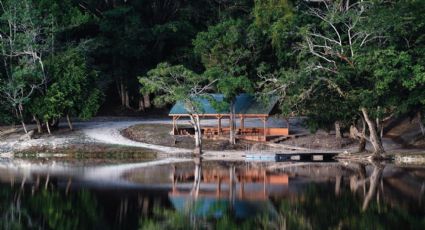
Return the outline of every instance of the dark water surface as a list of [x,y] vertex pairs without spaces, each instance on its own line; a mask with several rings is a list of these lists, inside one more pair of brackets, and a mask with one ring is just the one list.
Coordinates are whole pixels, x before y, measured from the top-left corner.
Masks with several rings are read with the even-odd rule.
[[390,164],[338,163],[270,163],[248,162],[210,161],[195,159],[172,159],[173,163],[162,160],[111,163],[64,161],[60,159],[0,159],[0,229],[7,229],[425,229],[425,168],[418,166],[403,167]]

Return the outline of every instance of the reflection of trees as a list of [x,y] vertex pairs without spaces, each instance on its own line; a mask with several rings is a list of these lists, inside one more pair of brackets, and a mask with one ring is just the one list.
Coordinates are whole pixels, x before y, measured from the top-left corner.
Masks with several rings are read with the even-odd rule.
[[[374,199],[381,190],[382,177],[384,168],[383,164],[371,164],[372,168],[371,173],[367,173],[365,164],[359,164],[357,170],[350,176],[350,183],[344,185],[343,174],[335,175],[335,184],[327,184],[313,183],[305,190],[295,195],[274,202],[275,207],[278,211],[277,215],[270,216],[261,213],[256,218],[238,219],[232,214],[231,205],[233,189],[229,189],[229,204],[218,207],[225,214],[218,219],[213,215],[200,216],[195,214],[197,209],[196,202],[192,203],[188,212],[181,212],[177,210],[157,210],[152,217],[141,222],[140,229],[250,229],[370,229],[425,229],[424,211],[417,213],[410,213],[406,207],[394,205],[393,203],[379,203],[379,199]],[[235,166],[229,166],[230,181],[234,178]],[[200,171],[195,164],[195,176]],[[193,188],[199,188],[195,182]],[[231,181],[228,186],[232,187]]]
[[[255,220],[255,218],[243,221],[236,219],[232,210],[236,197],[236,170],[234,165],[229,167],[229,176],[230,180],[229,187],[229,201],[219,199],[210,205],[205,215],[201,215],[204,211],[201,203],[206,201],[199,198],[200,187],[202,180],[202,158],[194,158],[193,185],[187,198],[184,210],[173,210],[157,208],[153,211],[153,216],[141,219],[140,224],[140,229],[251,229]],[[172,182],[173,184],[173,190],[175,190],[176,183],[174,178],[175,168],[173,168]],[[220,213],[219,219],[215,214]]]
[[383,170],[385,166],[379,163],[373,163],[373,171],[370,177],[369,178],[369,190],[366,196],[365,196],[363,204],[362,209],[364,212],[366,210],[371,200],[376,194],[377,188],[380,181],[381,183]]
[[[264,228],[279,228],[284,225],[287,229],[383,229],[424,229],[425,225],[425,220],[421,213],[416,216],[412,216],[407,210],[400,207],[393,207],[389,205],[370,202],[367,209],[363,210],[359,206],[362,202],[358,197],[354,196],[348,191],[342,191],[337,198],[333,193],[329,193],[329,189],[322,188],[318,186],[311,186],[302,196],[298,197],[294,200],[283,200],[280,204],[279,218],[275,220],[267,220],[263,221]],[[379,178],[379,172],[383,169],[377,169],[374,174]],[[368,194],[373,194],[373,187],[369,190]]]
[[195,165],[194,172],[194,181],[193,186],[191,191],[191,195],[195,200],[198,198],[200,186],[202,178],[202,158],[198,157],[197,156],[194,160]]
[[101,213],[97,207],[97,204],[94,198],[88,191],[82,190],[73,193],[68,197],[62,192],[58,190],[49,188],[40,190],[33,193],[24,189],[5,187],[0,187],[0,210],[1,214],[0,225],[0,229],[93,229],[98,227],[102,227],[102,222],[99,217]]
[[413,216],[404,209],[381,204],[380,208],[377,203],[370,202],[367,210],[363,211],[361,206],[363,199],[352,195],[350,191],[342,188],[338,197],[332,192],[333,188],[324,186],[312,185],[302,194],[296,198],[284,199],[276,204],[279,210],[277,217],[271,218],[269,216],[260,214],[255,218],[250,218],[242,220],[235,219],[231,212],[227,211],[224,216],[217,219],[212,216],[200,216],[192,215],[196,220],[191,219],[187,213],[174,210],[157,209],[152,217],[144,220],[140,225],[140,229],[424,229],[425,221],[423,217],[423,213]]
[[[366,169],[364,164],[358,164],[358,170],[357,175],[352,175],[350,179],[350,188],[352,192],[356,193],[360,186],[363,190],[363,194],[364,198],[362,208],[363,212],[366,210],[373,197],[378,194],[378,185],[382,183],[382,174],[385,166],[379,162],[372,162],[373,170],[370,176],[366,178]],[[369,184],[369,187],[366,194],[367,185]]]

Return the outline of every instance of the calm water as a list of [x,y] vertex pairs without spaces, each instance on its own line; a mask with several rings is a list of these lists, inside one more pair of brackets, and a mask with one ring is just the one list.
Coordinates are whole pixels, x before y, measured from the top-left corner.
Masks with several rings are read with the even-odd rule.
[[189,159],[174,159],[172,164],[162,160],[139,162],[122,162],[116,163],[97,161],[62,160],[58,159],[0,159],[0,201],[1,229],[286,229],[425,229],[425,167],[401,167],[390,164],[330,163],[271,163],[249,162],[205,161]]

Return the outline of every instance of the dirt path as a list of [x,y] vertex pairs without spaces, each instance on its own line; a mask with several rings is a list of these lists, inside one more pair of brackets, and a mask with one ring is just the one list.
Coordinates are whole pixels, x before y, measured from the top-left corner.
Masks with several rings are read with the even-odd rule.
[[82,123],[76,124],[87,137],[95,142],[128,146],[133,147],[139,147],[169,153],[188,153],[192,151],[188,149],[170,147],[138,142],[128,139],[121,135],[121,130],[137,124],[161,124],[170,123],[169,121],[163,120],[155,120],[151,121],[142,120],[138,121],[123,121],[101,122],[94,122]]

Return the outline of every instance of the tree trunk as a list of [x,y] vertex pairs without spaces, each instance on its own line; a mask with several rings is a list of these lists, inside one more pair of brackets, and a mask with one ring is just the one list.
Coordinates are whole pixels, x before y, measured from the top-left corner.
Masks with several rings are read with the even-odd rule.
[[48,134],[51,134],[49,122],[47,120],[45,123],[47,128]]
[[362,133],[360,137],[359,144],[358,152],[364,152],[366,149],[366,124],[364,119],[363,117],[361,118],[362,122]]
[[73,126],[69,116],[69,114],[66,115],[66,116],[68,124],[69,127],[71,131],[73,130]]
[[38,134],[39,133],[43,132],[42,131],[42,129],[40,121],[34,114],[33,116],[33,120],[36,122]]
[[139,100],[139,106],[138,111],[144,111],[145,109],[143,98],[144,97],[140,97]]
[[366,139],[363,137],[361,137],[359,141],[358,150],[359,153],[365,152],[366,148]]
[[123,106],[123,108],[126,104],[125,87],[123,82],[122,79],[121,79],[119,83],[118,91],[120,98],[121,102],[121,106]]
[[144,96],[143,94],[143,98],[144,108],[147,109],[151,108],[151,103],[150,96],[149,94],[145,94]]
[[418,113],[417,111],[418,120],[422,135],[425,136],[425,129],[422,119],[422,114],[420,110]]
[[235,129],[235,106],[233,102],[232,102],[230,106],[230,110],[229,125],[230,130],[229,139],[229,143],[232,145],[236,144]]
[[364,120],[362,116],[361,118],[362,123],[362,127],[361,134],[357,126],[359,124],[354,124],[350,126],[350,138],[355,139],[359,141],[358,151],[356,152],[363,152],[365,151],[366,143],[366,135],[365,131],[366,129],[366,125]]
[[52,120],[50,124],[50,128],[51,127],[55,129],[57,129],[58,128],[60,123],[60,119],[56,118]]
[[21,119],[21,123],[25,133],[27,134],[28,132],[24,121]]
[[383,122],[381,121],[379,117],[380,111],[380,107],[378,106],[377,108],[377,112],[378,114],[376,118],[376,124],[377,130],[379,133],[380,138],[382,139],[383,135]]
[[132,109],[130,105],[129,94],[128,89],[125,89],[125,107],[128,109]]
[[201,155],[202,153],[202,132],[200,124],[200,119],[198,115],[192,115],[190,116],[195,133],[194,135],[195,141],[195,146],[194,153],[197,155]]
[[28,133],[24,119],[22,111],[23,109],[22,110],[22,105],[19,105],[18,108],[19,114],[18,112],[16,113],[20,115],[19,116],[21,123],[25,133],[27,134]]
[[383,147],[381,139],[377,132],[376,125],[373,120],[370,119],[368,114],[368,110],[365,108],[361,108],[364,118],[368,126],[370,135],[370,140],[374,148],[374,152],[373,156],[376,158],[380,158],[382,157],[381,154],[385,152],[385,151]]
[[341,122],[337,121],[335,123],[335,131],[336,139],[340,141],[342,138],[341,128],[340,123]]

